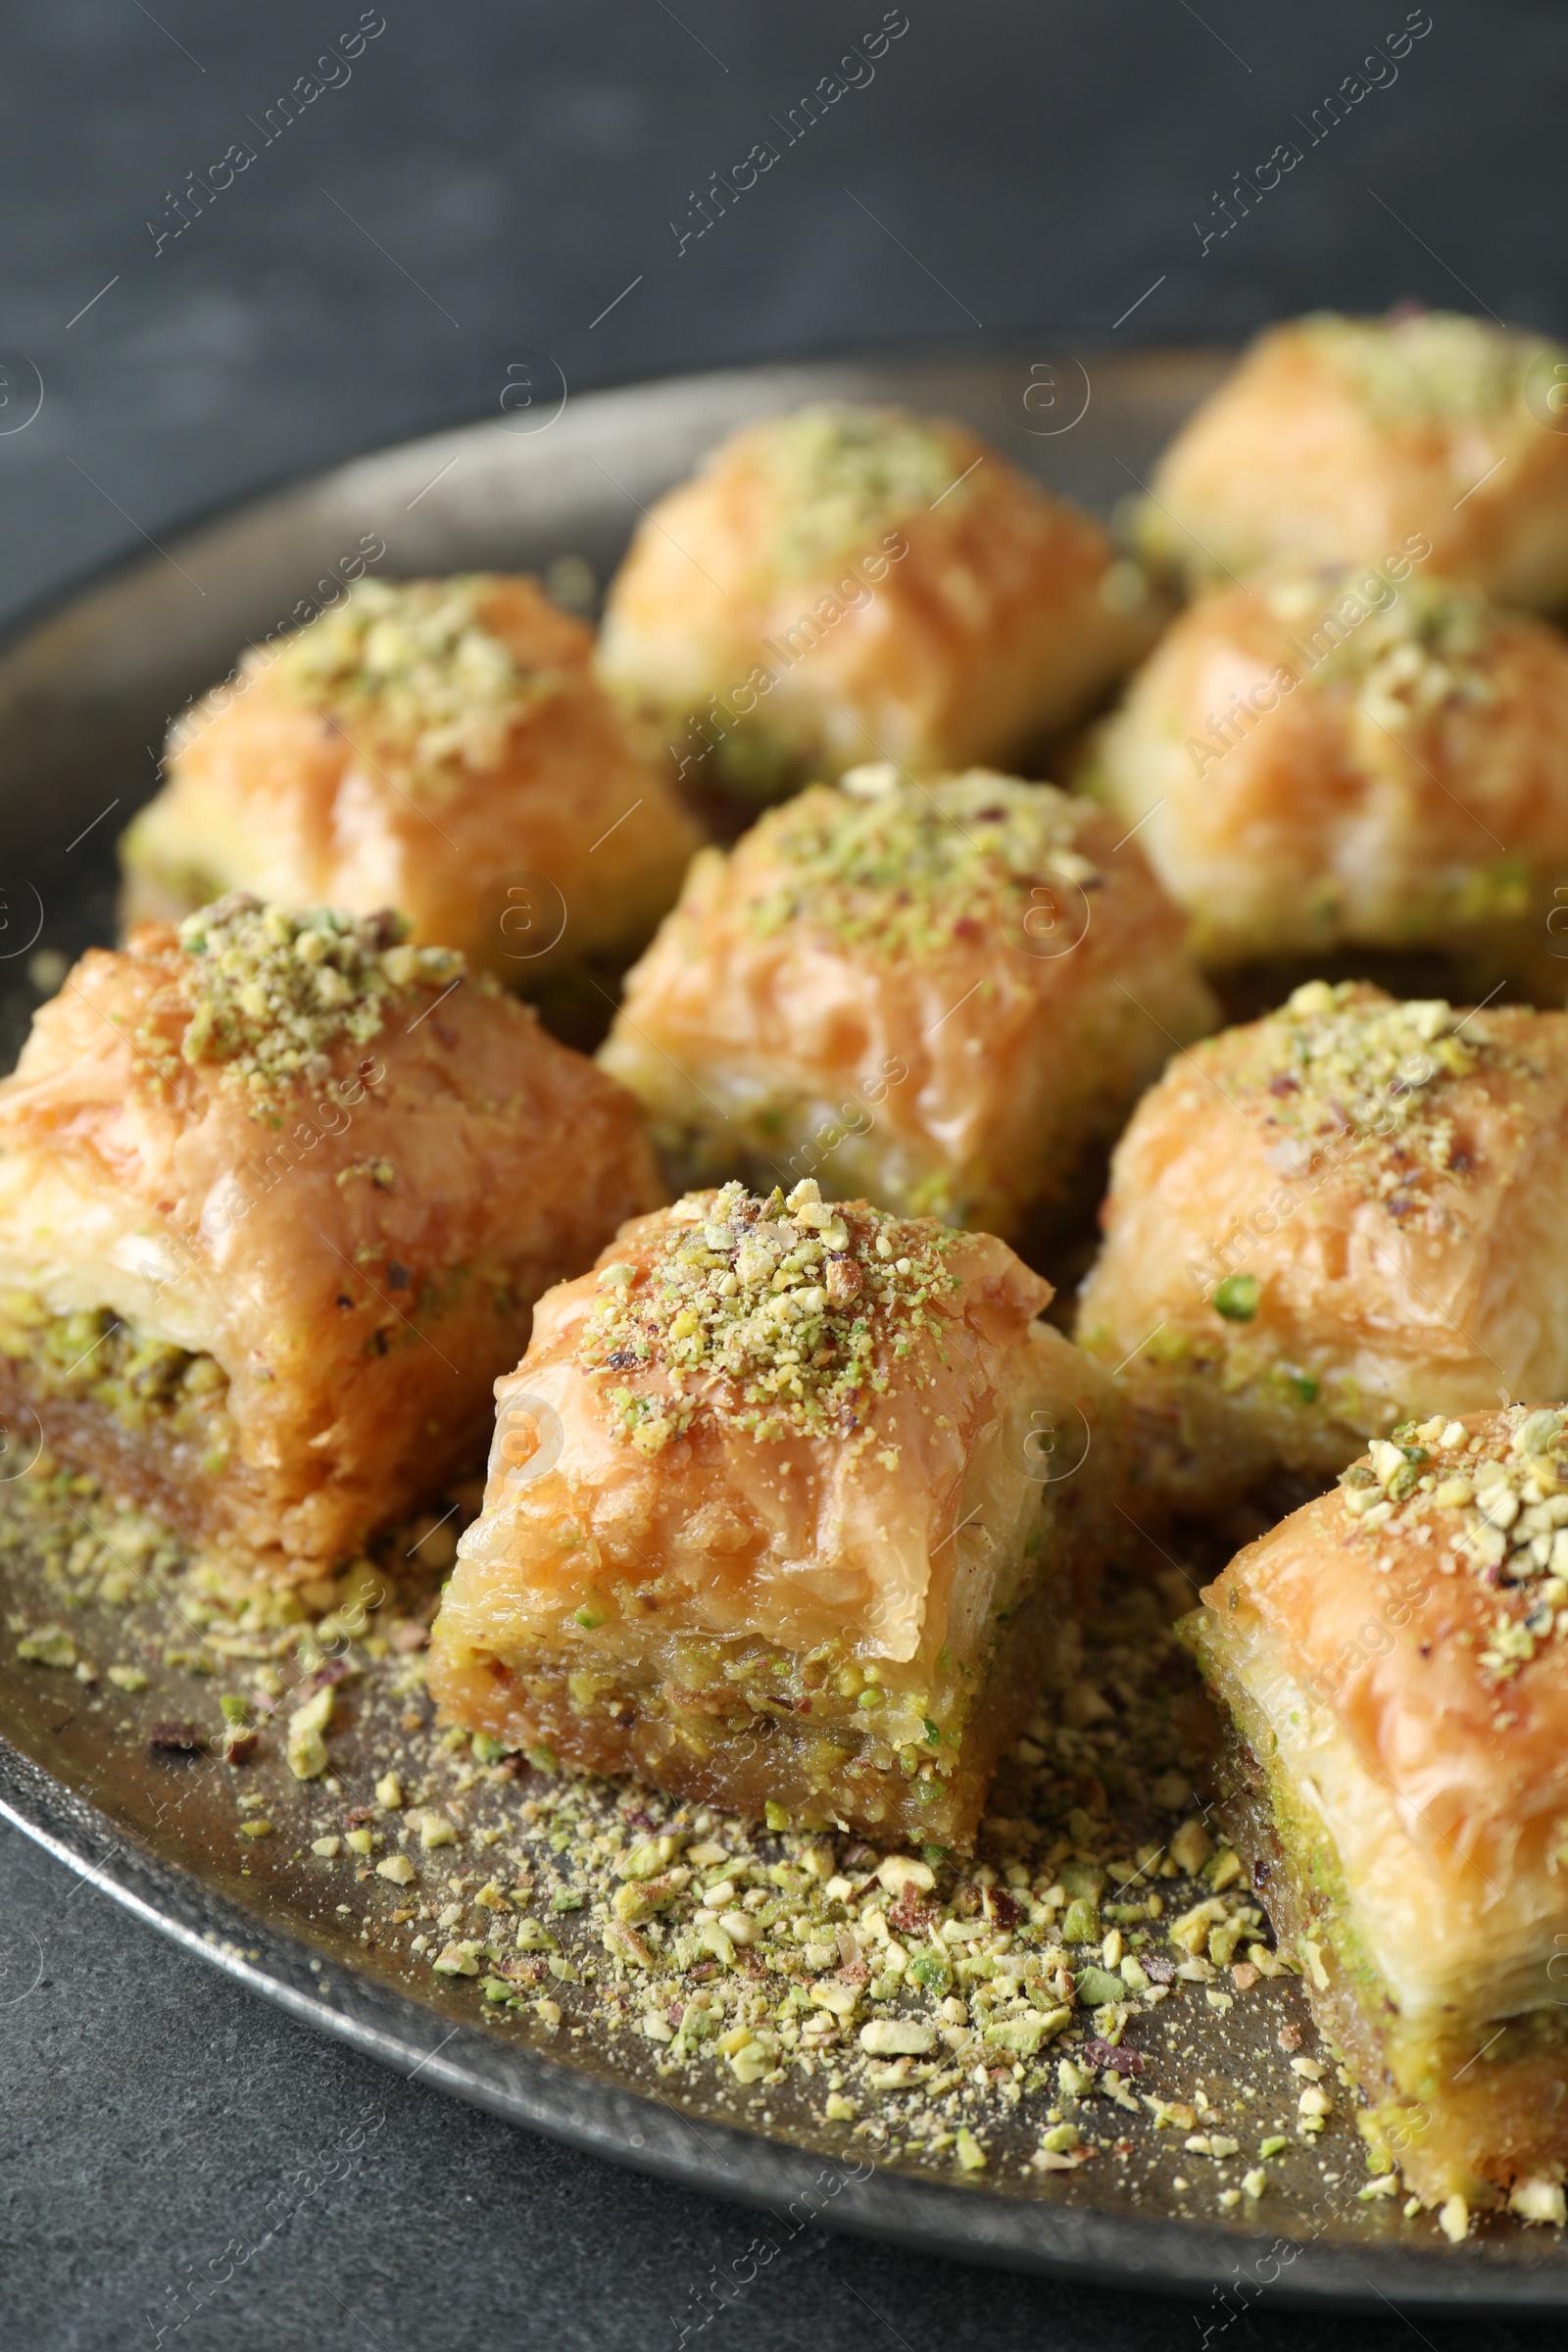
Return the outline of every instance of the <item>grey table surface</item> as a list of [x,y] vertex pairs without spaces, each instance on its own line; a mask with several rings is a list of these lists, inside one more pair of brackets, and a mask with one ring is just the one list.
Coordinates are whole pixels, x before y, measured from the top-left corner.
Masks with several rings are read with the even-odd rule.
[[[1268,318],[1320,305],[1374,309],[1405,296],[1568,330],[1555,180],[1568,14],[1548,0],[1403,1],[1078,0],[1076,5],[801,0],[786,13],[739,0],[278,0],[263,11],[220,0],[7,0],[0,93],[0,617],[263,483],[493,408],[516,355],[548,350],[573,386],[859,345],[1075,333],[1148,342],[1237,337]],[[695,2289],[747,2254],[755,2218],[528,2137],[315,2037],[132,1921],[13,1833],[0,1833],[0,2341],[25,2352],[168,2343],[231,2352],[299,2344],[348,2352],[674,2347]],[[1544,2346],[1544,2326],[1176,2306],[982,2273],[807,2231],[704,2336],[767,2352],[902,2344],[909,2352],[1193,2344]],[[766,139],[780,160],[701,235],[703,190]],[[1302,159],[1263,200],[1224,199],[1286,140]],[[854,84],[791,139],[791,110],[829,74]],[[862,36],[907,23],[874,60]],[[211,192],[234,147],[254,159]]]

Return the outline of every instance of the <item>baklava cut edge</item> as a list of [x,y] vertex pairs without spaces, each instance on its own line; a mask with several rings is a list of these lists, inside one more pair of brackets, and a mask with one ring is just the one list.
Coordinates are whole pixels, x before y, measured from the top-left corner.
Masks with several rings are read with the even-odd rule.
[[1238,1554],[1176,1630],[1199,1661],[1225,1727],[1207,1726],[1214,1800],[1288,1950],[1294,1950],[1314,2018],[1367,2104],[1358,2121],[1378,2170],[1396,2163],[1422,2199],[1464,2210],[1506,2200],[1528,2219],[1562,2221],[1568,2155],[1568,1407],[1525,1407],[1403,1425],[1342,1474],[1338,1490],[1308,1502]]
[[1221,1822],[1264,1902],[1282,1950],[1299,1956],[1307,2004],[1320,2034],[1348,2070],[1365,2104],[1355,2118],[1375,2170],[1400,2169],[1408,2186],[1430,2206],[1459,2194],[1472,2208],[1494,2206],[1522,2181],[1560,2181],[1568,2161],[1568,2008],[1546,2007],[1432,2033],[1405,2027],[1343,1907],[1344,1879],[1335,1843],[1293,1779],[1261,1761],[1269,1736],[1242,1699],[1236,1685],[1204,1665],[1231,1716],[1204,1770]]
[[[892,1310],[871,1309],[863,1387],[821,1426],[744,1429],[699,1407],[677,1433],[646,1417],[668,1396],[613,1390],[615,1428],[577,1353],[596,1289],[590,1276],[541,1301],[530,1355],[499,1392],[501,1412],[483,1518],[468,1532],[435,1630],[429,1685],[447,1717],[545,1759],[633,1778],[785,1828],[852,1827],[948,1848],[972,1845],[995,1765],[1035,1709],[1041,1682],[1106,1551],[1118,1424],[1109,1382],[1036,1316],[1051,1293],[997,1241],[812,1200],[802,1203],[833,1250],[829,1268],[863,1257],[870,1288],[876,1243],[893,1235],[887,1278],[908,1292]],[[597,1274],[658,1284],[658,1218],[627,1229]],[[781,1195],[761,1204],[733,1185],[695,1210],[745,1226],[741,1263],[767,1214],[790,1236]],[[810,1288],[822,1355],[859,1343]],[[553,1465],[529,1484],[533,1458]]]
[[625,1217],[662,1198],[637,1104],[454,951],[408,944],[400,917],[269,907],[238,893],[172,929],[139,925],[122,952],[90,951],[36,1018],[15,1073],[0,1083],[0,1406],[24,1453],[40,1447],[251,1573],[278,1584],[314,1581],[475,1463],[492,1427],[494,1382],[526,1345],[534,1298],[587,1262]]

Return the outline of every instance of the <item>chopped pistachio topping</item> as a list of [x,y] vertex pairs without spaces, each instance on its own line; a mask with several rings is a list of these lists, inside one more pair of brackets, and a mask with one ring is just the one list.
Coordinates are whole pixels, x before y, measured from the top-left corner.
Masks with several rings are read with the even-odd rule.
[[1348,623],[1341,642],[1312,663],[1308,675],[1314,688],[1350,687],[1360,715],[1395,734],[1444,706],[1459,703],[1482,705],[1494,699],[1486,667],[1498,617],[1494,609],[1475,589],[1412,575],[1387,603],[1369,610],[1359,584],[1369,577],[1365,566],[1275,572],[1261,593],[1274,615],[1296,629],[1333,629],[1336,621]]
[[559,670],[525,671],[510,645],[482,624],[481,613],[495,583],[477,573],[437,581],[361,582],[346,601],[288,639],[270,672],[284,692],[331,716],[352,737],[364,730],[379,749],[428,777],[465,768],[482,771],[499,765],[514,725],[565,682]]
[[775,522],[768,555],[789,571],[802,573],[868,542],[902,515],[925,513],[947,491],[946,511],[951,512],[971,496],[970,485],[952,488],[963,466],[955,430],[895,410],[815,403],[781,418],[756,435],[756,461],[772,495]]
[[1242,1322],[1250,1321],[1256,1316],[1261,1291],[1259,1280],[1251,1274],[1244,1273],[1228,1276],[1217,1285],[1212,1295],[1211,1302],[1217,1312],[1227,1320]]
[[188,959],[180,978],[191,1015],[180,1051],[187,1064],[215,1060],[261,1095],[300,1075],[324,1083],[327,1055],[340,1042],[366,1045],[381,1030],[388,1005],[418,986],[445,986],[466,969],[457,950],[404,946],[407,923],[389,911],[360,918],[328,907],[287,911],[238,891],[184,920],[178,942]]
[[1378,1541],[1388,1529],[1437,1541],[1439,1556],[1497,1592],[1500,1608],[1480,1654],[1482,1667],[1498,1681],[1508,1680],[1533,1659],[1544,1642],[1568,1633],[1568,1409],[1515,1406],[1502,1413],[1486,1439],[1474,1441],[1463,1423],[1443,1418],[1398,1427],[1390,1441],[1374,1441],[1367,1456],[1341,1474],[1342,1502],[1358,1535]]
[[[1057,2171],[1191,2162],[1183,2138],[1203,2138],[1219,2200],[1255,2156],[1288,2195],[1308,2146],[1285,2135],[1300,2087],[1282,2055],[1303,2044],[1295,1955],[1277,1951],[1238,1863],[1195,1819],[1177,1722],[1193,1675],[1159,1603],[1144,1584],[1117,1579],[1063,1650],[1010,1761],[978,1856],[962,1859],[930,1842],[893,1851],[851,1835],[769,1827],[559,1765],[543,1747],[515,1755],[435,1728],[423,1685],[424,1579],[408,1584],[409,1529],[388,1531],[384,1552],[321,1586],[279,1594],[184,1546],[53,1462],[0,1489],[12,1601],[8,1630],[53,1651],[63,1616],[99,1652],[132,1646],[163,1682],[224,1661],[202,1702],[214,1717],[241,1675],[259,1745],[232,1780],[236,1820],[264,1826],[237,1850],[298,1902],[293,1865],[311,1855],[312,1903],[402,1982],[509,2038],[570,2032],[588,2057],[701,2116],[744,2097],[748,2122],[794,2131],[801,2101],[869,2158],[963,2170],[959,2132],[1012,2187]],[[293,1720],[329,1670],[353,1692],[353,1724],[322,1774],[290,1771]],[[172,1705],[142,1671],[111,1676],[105,1752],[122,1757]],[[1337,2095],[1319,2154],[1341,2164],[1354,2143]],[[1215,2024],[1222,1981],[1252,2013],[1248,2037]],[[171,1610],[201,1632],[201,1655],[166,1648]],[[407,1806],[386,1811],[377,1783],[395,1770]],[[368,1576],[385,1605],[348,1609]]]
[[905,783],[890,765],[852,769],[841,791],[817,784],[760,819],[738,865],[752,924],[764,937],[797,920],[853,945],[875,945],[879,953],[928,953],[1021,927],[1039,902],[1037,890],[1064,886],[1077,892],[1102,882],[1099,870],[1074,845],[1091,813],[1086,804],[1054,789],[979,769],[922,784]]
[[29,1364],[34,1377],[50,1396],[84,1396],[105,1407],[129,1429],[144,1432],[157,1426],[200,1450],[204,1469],[220,1468],[233,1434],[226,1412],[227,1375],[210,1355],[187,1351],[161,1339],[133,1320],[103,1306],[57,1316],[36,1293],[0,1288],[0,1357]]
[[[1320,1140],[1366,1133],[1396,1144],[1403,1183],[1425,1170],[1446,1173],[1455,1167],[1456,1143],[1450,1085],[1481,1067],[1507,1059],[1506,1051],[1442,1000],[1396,1002],[1361,983],[1314,981],[1297,989],[1283,1007],[1247,1032],[1251,1053],[1230,1081],[1261,1101],[1272,1160],[1285,1174],[1303,1174]],[[1366,1182],[1382,1190],[1384,1170],[1371,1154],[1363,1167]]]
[[334,1692],[330,1684],[317,1690],[289,1716],[286,1754],[289,1770],[297,1779],[307,1780],[320,1777],[326,1771],[327,1759],[325,1733],[333,1714]]
[[1351,383],[1379,421],[1389,425],[1476,422],[1500,416],[1519,407],[1524,369],[1548,346],[1544,338],[1513,333],[1469,316],[1441,312],[1420,312],[1390,319],[1351,318],[1331,313],[1315,314],[1304,321],[1302,331]]
[[[958,1238],[930,1222],[903,1220],[861,1203],[824,1204],[815,1180],[806,1179],[786,1199],[778,1189],[764,1200],[733,1182],[715,1194],[689,1194],[671,1209],[651,1260],[630,1283],[605,1285],[584,1329],[580,1352],[634,1446],[652,1453],[687,1429],[699,1412],[710,1412],[767,1442],[793,1432],[852,1431],[862,1425],[869,1401],[890,1388],[893,1365],[911,1352],[921,1332],[940,1333],[962,1282],[946,1262]],[[617,1383],[615,1375],[658,1368],[671,1376],[671,1394],[647,1395]]]

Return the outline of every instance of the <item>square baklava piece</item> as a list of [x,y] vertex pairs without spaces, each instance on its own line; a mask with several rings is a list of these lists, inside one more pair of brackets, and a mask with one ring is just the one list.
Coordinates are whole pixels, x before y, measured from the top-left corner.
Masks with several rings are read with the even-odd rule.
[[1052,1293],[1003,1243],[850,1203],[833,1206],[810,1181],[761,1200],[732,1183],[626,1227],[595,1270],[540,1301],[531,1349],[504,1383],[483,1514],[466,1533],[433,1633],[429,1687],[448,1719],[539,1757],[641,1780],[782,1826],[858,1825],[880,1838],[968,1847],[995,1764],[1037,1703],[1040,1679],[1102,1553],[1118,1454],[1110,1383],[1039,1317]]
[[1458,2237],[1469,2207],[1508,2200],[1526,2219],[1563,2221],[1568,2143],[1568,1434],[1565,1410],[1519,1408],[1400,1425],[1347,1471],[1337,1490],[1300,1509],[1233,1561],[1182,1627],[1228,1720],[1224,1745],[1212,1768],[1222,1814],[1293,1960],[1321,2032],[1351,2072],[1369,2111],[1359,2118],[1378,2171],[1394,2163]]
[[1095,519],[1045,491],[961,425],[887,409],[822,403],[750,425],[718,449],[699,473],[655,503],[606,600],[599,674],[628,706],[658,726],[691,788],[760,798],[883,758],[925,770],[1018,760],[1041,735],[1075,723],[1152,642],[1164,609]]
[[1568,1014],[1494,1004],[1466,1014],[1441,1001],[1398,1002],[1362,983],[1302,986],[1276,1014],[1197,1045],[1141,1102],[1114,1155],[1102,1252],[1079,1298],[1078,1344],[1116,1372],[1136,1427],[1142,1479],[1154,1495],[1192,1510],[1218,1507],[1282,1468],[1325,1480],[1402,1420],[1568,1396]]
[[362,579],[342,603],[295,632],[246,653],[232,675],[178,719],[170,736],[163,789],[132,822],[122,843],[126,916],[177,919],[232,888],[286,906],[327,904],[365,914],[391,904],[408,915],[413,941],[454,947],[526,996],[618,975],[672,902],[699,837],[662,763],[643,759],[591,671],[592,632],[526,577],[479,574],[391,583]]
[[1156,568],[1170,567],[1198,583],[1247,573],[1279,558],[1334,565],[1366,562],[1402,547],[1445,577],[1474,585],[1507,605],[1551,611],[1568,598],[1568,446],[1554,403],[1568,352],[1562,345],[1472,317],[1409,307],[1381,319],[1321,313],[1269,329],[1255,340],[1233,373],[1186,423],[1161,461],[1136,520],[1139,549]]
[[1486,992],[1500,971],[1560,1003],[1568,973],[1554,890],[1568,866],[1568,644],[1558,629],[1418,571],[1396,550],[1391,560],[1329,571],[1289,565],[1200,599],[1173,624],[1102,732],[1081,785],[1108,804],[1136,837],[1167,894],[1193,916],[1195,954],[1210,968],[1291,957],[1320,971],[1323,957],[1353,952],[1436,957]]
[[172,928],[141,925],[122,953],[89,952],[38,1014],[15,1074],[0,1084],[0,1410],[48,1449],[250,1571],[283,1583],[318,1577],[484,1453],[496,1375],[517,1361],[539,1294],[590,1261],[623,1218],[662,1198],[636,1103],[589,1061],[547,1037],[533,1012],[446,951],[400,942],[398,918],[268,908],[238,894]]
[[811,1176],[826,1193],[1011,1236],[1073,1205],[1133,1102],[1175,1047],[1212,1027],[1219,1014],[1186,949],[1186,926],[1117,821],[1081,799],[980,769],[921,784],[877,764],[767,811],[728,856],[710,850],[696,859],[680,902],[632,974],[602,1061],[645,1102],[675,1182],[744,1178],[762,1191]]

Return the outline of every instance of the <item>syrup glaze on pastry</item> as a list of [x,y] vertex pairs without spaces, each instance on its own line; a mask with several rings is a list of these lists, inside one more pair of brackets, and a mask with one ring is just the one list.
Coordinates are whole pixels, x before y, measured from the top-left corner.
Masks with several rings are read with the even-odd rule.
[[227,889],[243,888],[281,905],[326,903],[362,913],[392,904],[410,919],[414,940],[450,945],[526,995],[586,964],[621,962],[641,947],[675,895],[698,835],[662,767],[642,758],[590,672],[591,633],[526,578],[484,574],[405,583],[360,582],[344,605],[240,664],[235,681],[217,688],[172,730],[165,788],[133,821],[122,842],[126,917],[178,917]]
[[763,1189],[809,1175],[828,1192],[1009,1235],[1067,1206],[1136,1098],[1175,1046],[1212,1026],[1218,1011],[1186,951],[1183,924],[1118,822],[1081,799],[981,770],[915,785],[886,766],[852,772],[840,791],[819,784],[760,819],[728,856],[710,850],[695,862],[680,904],[633,973],[602,1062],[644,1100],[671,1168],[693,1182],[741,1174]]
[[1044,1659],[1100,1556],[1117,1451],[1109,1382],[1037,1317],[1052,1294],[1001,1242],[849,1204],[827,1205],[811,1182],[761,1200],[732,1184],[627,1227],[591,1274],[541,1300],[530,1353],[499,1390],[500,1415],[483,1513],[466,1534],[433,1636],[429,1687],[451,1720],[597,1771],[620,1771],[749,1813],[968,1845],[996,1759],[1032,1709]]
[[1348,1470],[1336,1491],[1298,1511],[1237,1556],[1183,1627],[1233,1725],[1217,1776],[1223,1811],[1281,1936],[1303,1963],[1303,1986],[1325,2039],[1344,2053],[1370,2107],[1362,2131],[1425,2199],[1493,2203],[1525,2181],[1560,2182],[1568,2160],[1568,2016],[1559,1983],[1568,1923],[1568,1414],[1521,1408],[1402,1425]]
[[1100,523],[1036,486],[964,427],[895,411],[826,403],[746,427],[651,511],[609,593],[599,656],[600,675],[623,700],[659,724],[689,782],[760,799],[883,758],[916,771],[1013,760],[1041,733],[1072,724],[1152,641],[1160,610],[1136,565],[1120,559]]
[[1478,593],[1432,578],[1396,549],[1379,564],[1335,570],[1285,567],[1200,598],[1172,626],[1101,735],[1085,782],[1136,834],[1166,892],[1194,917],[1194,951],[1211,966],[1261,958],[1327,956],[1348,949],[1434,953],[1454,964],[1486,962],[1562,995],[1564,976],[1548,927],[1554,888],[1568,872],[1568,644],[1553,626],[1490,606]]
[[534,1014],[447,951],[403,943],[397,918],[285,912],[236,895],[172,929],[147,924],[120,954],[91,950],[37,1017],[16,1073],[0,1085],[0,1396],[60,1455],[277,1582],[318,1575],[362,1544],[368,1531],[426,1500],[483,1446],[495,1375],[517,1360],[538,1294],[590,1258],[624,1216],[662,1197],[636,1104],[588,1061],[547,1037]]
[[1177,569],[1194,582],[1246,574],[1277,559],[1336,564],[1371,560],[1416,533],[1430,542],[1432,572],[1476,586],[1502,604],[1548,611],[1568,600],[1568,437],[1546,425],[1562,347],[1469,317],[1438,312],[1372,319],[1318,314],[1268,330],[1252,344],[1236,370],[1183,427],[1161,461],[1139,519],[1139,545],[1152,563]]
[[1200,1511],[1223,1503],[1279,1466],[1326,1478],[1403,1418],[1473,1412],[1506,1396],[1544,1402],[1568,1394],[1568,1213],[1559,1174],[1568,1141],[1568,1014],[1496,1004],[1467,1014],[1441,1002],[1399,1004],[1366,985],[1315,983],[1298,990],[1279,1012],[1192,1048],[1142,1102],[1114,1156],[1102,1252],[1082,1291],[1077,1326],[1080,1345],[1118,1372],[1140,1433],[1144,1477],[1155,1494]]

